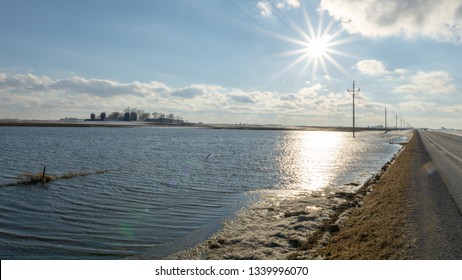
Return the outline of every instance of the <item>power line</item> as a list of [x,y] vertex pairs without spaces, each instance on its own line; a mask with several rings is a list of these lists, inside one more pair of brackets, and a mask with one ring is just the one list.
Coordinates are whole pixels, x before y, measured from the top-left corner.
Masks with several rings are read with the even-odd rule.
[[258,25],[261,29],[270,35],[291,50],[293,49],[285,42],[280,39],[276,36],[260,23],[247,13],[231,0],[227,0],[227,1],[242,13],[253,22]]
[[[285,16],[280,9],[271,2],[267,2],[273,7],[273,9],[278,12],[273,14],[291,30],[296,35],[301,35],[287,22],[291,22],[292,23],[290,19]],[[283,16],[284,18],[284,19],[282,18]]]

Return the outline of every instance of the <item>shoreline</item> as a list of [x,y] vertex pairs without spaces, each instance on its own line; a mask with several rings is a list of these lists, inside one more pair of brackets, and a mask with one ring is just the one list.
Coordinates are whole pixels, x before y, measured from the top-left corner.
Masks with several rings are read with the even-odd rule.
[[[403,149],[385,164],[380,171],[360,186],[346,185],[326,193],[322,191],[295,191],[289,194],[282,195],[276,191],[262,193],[260,200],[246,209],[239,212],[234,220],[225,222],[223,228],[209,239],[193,247],[169,255],[164,259],[325,259],[330,258],[329,252],[325,251],[325,247],[332,242],[331,238],[344,231],[353,212],[358,209],[367,209],[366,205],[371,193],[376,193],[384,177],[394,177],[389,173],[395,173],[397,162],[401,161],[401,154],[407,150]],[[406,258],[403,256],[395,255],[390,258]],[[338,246],[331,249],[337,250]],[[377,258],[382,258],[379,254]]]
[[[171,124],[173,123],[140,122],[110,121],[75,121],[53,120],[4,120],[0,120],[0,127],[16,126],[35,127],[166,127],[189,128],[223,129],[244,130],[273,130],[296,131],[324,131],[347,132],[352,132],[352,127],[332,126],[309,126],[301,125],[297,126],[285,125],[270,125],[248,124],[219,124],[197,123]],[[384,131],[384,128],[376,128],[356,127],[356,132],[367,131]]]

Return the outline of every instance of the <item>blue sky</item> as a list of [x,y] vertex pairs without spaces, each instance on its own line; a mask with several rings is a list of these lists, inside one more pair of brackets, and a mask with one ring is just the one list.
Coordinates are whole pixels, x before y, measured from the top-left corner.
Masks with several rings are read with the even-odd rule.
[[409,0],[405,1],[353,0],[259,0],[87,1],[16,0],[0,2],[0,118],[41,119],[56,119],[64,117],[88,117],[90,113],[120,111],[127,106],[139,108],[149,112],[161,112],[178,114],[187,120],[217,123],[272,123],[292,125],[351,125],[351,96],[346,91],[354,79],[361,91],[357,96],[357,124],[363,126],[383,124],[384,106],[390,112],[389,123],[394,123],[393,115],[397,114],[415,127],[444,127],[462,128],[462,67],[459,61],[462,56],[462,3],[457,0]]

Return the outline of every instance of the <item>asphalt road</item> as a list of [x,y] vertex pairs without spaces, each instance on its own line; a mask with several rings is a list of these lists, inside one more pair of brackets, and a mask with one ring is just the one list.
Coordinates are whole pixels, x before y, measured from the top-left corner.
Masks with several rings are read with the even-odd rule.
[[459,209],[462,213],[462,136],[453,135],[439,132],[420,131],[422,140],[429,155],[432,160],[432,166],[427,166],[428,169],[435,168],[445,183],[448,190]]
[[462,137],[433,132],[420,131],[415,134],[416,144],[413,153],[409,197],[409,218],[410,238],[415,241],[415,245],[410,256],[415,259],[462,259],[462,214],[461,210],[462,166],[461,156],[462,152]]

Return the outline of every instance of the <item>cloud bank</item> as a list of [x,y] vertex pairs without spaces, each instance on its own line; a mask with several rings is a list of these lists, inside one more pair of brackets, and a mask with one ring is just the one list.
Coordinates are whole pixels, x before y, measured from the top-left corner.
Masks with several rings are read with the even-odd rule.
[[120,110],[126,107],[137,107],[149,112],[159,111],[164,112],[171,112],[183,116],[191,121],[222,122],[232,123],[237,122],[295,124],[321,124],[328,125],[335,118],[342,119],[350,113],[351,99],[347,93],[340,93],[328,92],[324,86],[319,83],[292,93],[282,93],[266,91],[245,91],[234,88],[225,88],[218,85],[202,84],[194,84],[183,87],[172,87],[160,82],[155,82],[144,83],[136,81],[128,83],[123,83],[111,80],[97,79],[88,79],[76,76],[65,79],[54,79],[44,76],[38,76],[31,74],[10,75],[6,73],[0,73],[0,107],[2,114],[0,118],[8,117],[38,119],[50,116],[57,118],[68,117],[88,117],[91,112],[112,111]]
[[360,34],[367,37],[402,36],[410,38],[418,36],[422,36],[446,42],[458,44],[462,44],[462,2],[459,0],[391,0],[387,1],[379,0],[322,0],[319,7],[321,11],[326,11],[337,20],[341,22],[343,26],[349,33]]
[[[77,76],[64,79],[53,79],[49,77],[30,74],[19,74],[13,75],[0,72],[0,118],[38,119],[71,117],[86,118],[92,113],[119,111],[126,107],[136,107],[151,113],[156,112],[172,113],[182,116],[186,121],[217,123],[250,123],[296,125],[333,125],[350,126],[352,99],[346,91],[333,91],[325,84],[318,82],[293,92],[282,93],[271,91],[247,91],[236,88],[226,88],[219,85],[203,84],[193,84],[181,87],[173,87],[160,82],[143,82],[135,81],[127,83],[102,79],[89,79]],[[452,96],[458,92],[451,76],[443,71],[434,71],[413,73],[405,69],[387,70],[380,61],[366,60],[357,64],[356,68],[371,79],[381,79],[389,77],[390,91],[381,92],[380,96],[375,96],[365,88],[356,95],[357,123],[364,126],[381,124],[383,120],[383,109],[386,105],[390,112],[413,114],[423,114],[421,118],[427,117],[431,114],[448,114],[452,116],[460,111],[461,106],[439,101],[439,95]],[[395,100],[394,104],[380,103],[383,93],[389,94]]]
[[456,92],[456,87],[452,82],[452,78],[448,73],[441,71],[434,71],[428,72],[420,71],[413,75],[410,79],[410,83],[398,86],[394,90],[395,93],[402,93],[418,95],[429,94],[437,95],[442,94],[451,94]]

